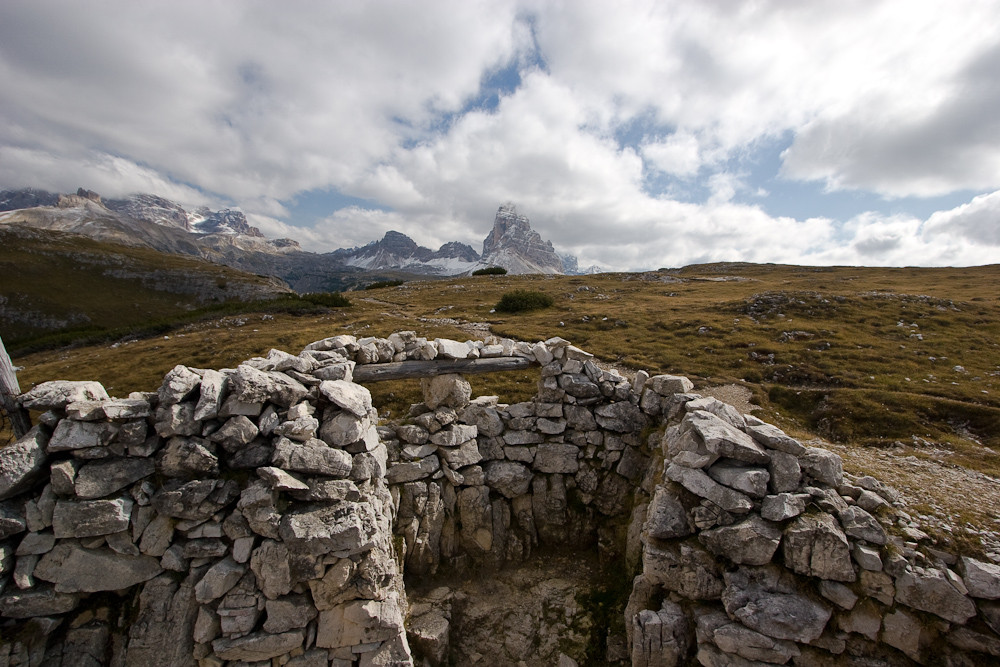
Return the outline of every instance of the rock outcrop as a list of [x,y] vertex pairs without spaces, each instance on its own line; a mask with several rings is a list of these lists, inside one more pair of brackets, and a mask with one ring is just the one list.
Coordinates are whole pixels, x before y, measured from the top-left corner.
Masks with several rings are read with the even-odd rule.
[[515,205],[508,203],[500,206],[495,218],[493,228],[483,243],[481,265],[486,266],[501,266],[512,274],[540,273],[545,274],[560,274],[565,272],[563,262],[554,250],[551,242],[543,240],[537,232],[531,229],[528,217],[518,214]]
[[[831,451],[803,445],[778,429],[696,393],[687,378],[640,373],[632,380],[601,368],[592,356],[558,337],[534,344],[503,339],[462,343],[401,332],[384,339],[334,335],[295,355],[276,350],[222,372],[176,366],[157,391],[112,399],[95,383],[42,383],[20,400],[41,415],[33,432],[0,454],[4,498],[0,504],[0,664],[222,665],[265,662],[283,665],[385,665],[534,662],[569,665],[589,661],[641,665],[983,664],[1000,658],[1000,566],[931,549],[915,537],[894,491],[872,478],[852,478]],[[352,380],[359,364],[427,362],[438,357],[455,361],[518,356],[541,367],[537,395],[530,401],[505,405],[496,397],[473,397],[469,384],[459,375],[439,375],[423,382],[424,399],[400,422],[378,425],[368,390]],[[599,627],[578,581],[517,575],[527,598],[493,587],[491,599],[471,598],[461,586],[426,591],[409,610],[404,580],[487,572],[534,555],[582,551],[634,579],[619,623]],[[512,614],[504,605],[517,599],[524,609]]]

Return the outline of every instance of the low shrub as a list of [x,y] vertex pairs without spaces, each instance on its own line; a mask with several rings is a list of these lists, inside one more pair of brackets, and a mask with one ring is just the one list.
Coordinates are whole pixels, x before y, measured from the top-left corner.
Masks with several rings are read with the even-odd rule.
[[527,290],[516,290],[503,294],[500,300],[495,306],[495,310],[499,312],[512,313],[528,311],[546,308],[552,306],[554,302],[553,298],[546,294],[540,292]]
[[497,266],[493,266],[485,268],[476,270],[472,272],[471,276],[492,275],[503,275],[507,274],[507,270],[505,268]]
[[380,288],[395,287],[404,284],[405,280],[386,280],[372,283],[364,287],[365,290],[380,289]]

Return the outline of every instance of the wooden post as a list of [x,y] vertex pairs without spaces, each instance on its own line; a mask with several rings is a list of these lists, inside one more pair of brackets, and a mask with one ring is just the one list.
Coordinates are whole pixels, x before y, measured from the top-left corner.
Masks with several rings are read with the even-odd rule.
[[359,365],[354,368],[353,375],[354,381],[360,383],[413,378],[424,378],[447,373],[470,374],[489,373],[524,369],[537,364],[535,360],[522,357],[500,357],[456,360],[445,359],[433,360],[414,360],[374,364]]
[[0,404],[10,419],[15,436],[19,438],[26,434],[31,428],[29,413],[14,400],[21,394],[13,365],[0,337]]

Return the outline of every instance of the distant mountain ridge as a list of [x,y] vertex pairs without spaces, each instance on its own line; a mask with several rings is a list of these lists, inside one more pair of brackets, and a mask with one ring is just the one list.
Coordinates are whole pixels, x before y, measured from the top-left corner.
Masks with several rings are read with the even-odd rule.
[[440,276],[464,275],[482,267],[501,266],[512,274],[538,273],[547,274],[577,273],[575,257],[557,254],[551,243],[532,230],[528,218],[519,214],[512,203],[500,205],[491,230],[483,243],[482,255],[466,243],[446,242],[437,251],[417,245],[408,235],[395,231],[386,232],[383,238],[363,246],[324,253],[306,252],[293,239],[269,239],[247,221],[245,214],[235,208],[215,211],[202,207],[190,212],[174,201],[152,194],[136,194],[116,199],[104,199],[97,193],[80,187],[75,194],[60,194],[29,188],[15,191],[0,191],[0,222],[80,234],[108,242],[194,256],[250,272],[283,278],[296,292],[335,291],[364,284],[366,274],[371,281],[386,277],[368,275],[377,272]]

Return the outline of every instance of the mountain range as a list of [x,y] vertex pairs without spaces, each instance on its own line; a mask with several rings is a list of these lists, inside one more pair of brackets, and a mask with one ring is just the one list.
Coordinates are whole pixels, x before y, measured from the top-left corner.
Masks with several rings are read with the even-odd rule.
[[293,239],[269,239],[249,223],[243,213],[236,209],[211,210],[204,207],[189,212],[172,200],[150,194],[136,194],[120,199],[104,199],[95,192],[81,188],[74,194],[59,194],[31,188],[0,192],[0,223],[81,234],[102,241],[194,256],[245,271],[282,278],[297,292],[336,291],[355,287],[388,274],[404,273],[425,276],[450,276],[467,274],[482,267],[501,266],[511,274],[539,273],[546,274],[578,273],[574,257],[557,255],[552,245],[531,228],[527,216],[519,215],[513,203],[500,205],[481,254],[465,243],[447,242],[436,251],[417,245],[408,235],[389,230],[382,239],[360,247],[341,249],[328,253],[308,253]]

